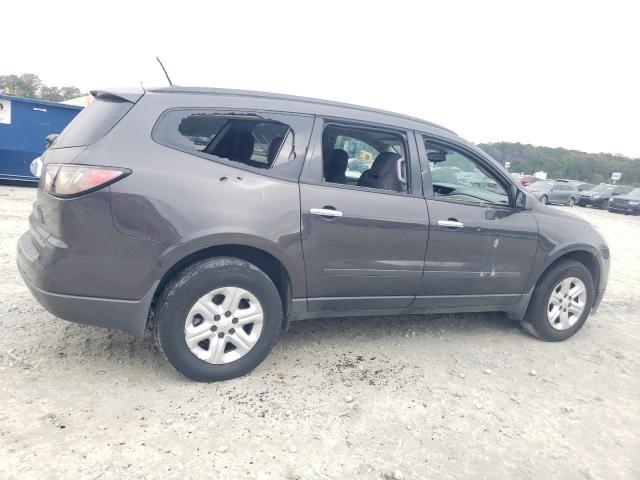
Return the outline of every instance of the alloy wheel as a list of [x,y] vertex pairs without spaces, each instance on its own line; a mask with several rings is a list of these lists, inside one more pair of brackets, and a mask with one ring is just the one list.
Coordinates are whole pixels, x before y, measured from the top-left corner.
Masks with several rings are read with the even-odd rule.
[[583,281],[576,277],[568,277],[559,282],[552,290],[547,307],[547,318],[551,326],[557,330],[565,330],[570,328],[578,321],[585,309],[587,304],[587,291]]
[[187,346],[194,355],[205,362],[213,364],[226,364],[237,360],[247,354],[256,344],[262,331],[264,317],[262,306],[256,297],[250,292],[242,288],[229,286],[216,289],[200,297],[191,308],[185,320],[184,333]]

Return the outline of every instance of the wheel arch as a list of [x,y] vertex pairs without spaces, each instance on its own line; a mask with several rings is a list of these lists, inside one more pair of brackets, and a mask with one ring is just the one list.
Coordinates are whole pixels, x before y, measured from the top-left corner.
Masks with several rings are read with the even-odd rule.
[[180,272],[189,266],[201,260],[216,257],[232,257],[247,261],[260,269],[272,280],[280,295],[284,314],[283,321],[283,329],[287,329],[291,318],[292,292],[292,280],[289,272],[281,260],[272,254],[260,248],[239,244],[225,244],[206,247],[192,252],[177,261],[164,272],[155,290],[150,315],[150,323],[153,323],[153,312],[157,301],[167,284]]
[[[601,270],[601,266],[595,253],[588,248],[580,248],[578,247],[572,250],[560,252],[550,258],[544,267],[534,278],[533,282],[529,284],[528,293],[523,295],[523,300],[507,312],[509,317],[515,320],[522,321],[529,307],[532,295],[535,289],[543,276],[559,263],[565,260],[574,260],[584,265],[592,275],[596,289],[597,289],[600,281]],[[593,301],[595,302],[599,296],[595,295]]]
[[568,260],[574,260],[584,265],[591,274],[593,279],[595,288],[597,289],[600,281],[601,267],[596,254],[589,249],[575,249],[573,250],[560,253],[551,260],[537,277],[535,283],[537,285],[542,277],[561,261]]

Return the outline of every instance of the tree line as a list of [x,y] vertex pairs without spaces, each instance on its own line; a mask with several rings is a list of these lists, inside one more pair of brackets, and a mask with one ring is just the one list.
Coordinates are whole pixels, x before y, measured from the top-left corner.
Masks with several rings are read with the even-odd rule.
[[526,144],[505,142],[478,144],[478,146],[500,163],[511,162],[510,172],[530,174],[541,170],[547,172],[548,178],[563,178],[579,180],[595,184],[602,183],[611,183],[611,174],[619,171],[622,175],[619,184],[635,186],[640,186],[640,159],[635,159],[624,156],[604,153],[589,153],[561,148],[542,147]]
[[[589,153],[561,148],[541,147],[528,144],[505,142],[487,143],[477,145],[501,163],[510,162],[512,172],[531,174],[541,170],[547,172],[549,178],[566,178],[580,180],[596,184],[610,181],[612,172],[618,172],[622,174],[621,184],[640,186],[640,159],[633,159],[625,156],[603,153]],[[74,86],[55,87],[44,84],[37,74],[26,73],[21,75],[0,75],[0,93],[18,96],[59,102],[83,95],[80,89]]]
[[59,87],[46,85],[42,81],[36,74],[26,73],[21,75],[0,75],[0,93],[22,97],[38,99],[59,102],[84,95],[80,89],[74,86],[67,86]]

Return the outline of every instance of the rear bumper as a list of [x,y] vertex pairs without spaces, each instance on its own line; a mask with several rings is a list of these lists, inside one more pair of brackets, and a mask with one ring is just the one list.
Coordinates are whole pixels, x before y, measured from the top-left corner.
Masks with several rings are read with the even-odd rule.
[[31,233],[27,232],[20,237],[18,244],[17,262],[20,273],[27,286],[37,301],[48,311],[55,316],[68,321],[124,331],[138,338],[143,337],[152,301],[158,282],[154,283],[147,293],[139,300],[127,300],[80,296],[55,293],[40,289],[35,283],[35,267],[38,251],[33,247]]

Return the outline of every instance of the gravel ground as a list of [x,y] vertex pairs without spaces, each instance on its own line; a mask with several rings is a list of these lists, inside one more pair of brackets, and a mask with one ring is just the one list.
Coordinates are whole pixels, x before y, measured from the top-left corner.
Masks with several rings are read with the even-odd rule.
[[350,318],[294,323],[265,362],[248,377],[216,384],[197,384],[180,377],[165,363],[149,335],[141,342],[121,333],[63,322],[44,311],[30,296],[15,267],[16,239],[27,227],[27,217],[35,193],[34,189],[2,186],[0,196],[0,478],[211,478],[356,478],[519,478],[640,479],[640,320],[636,304],[640,295],[640,218],[575,207],[571,211],[591,221],[608,240],[613,257],[609,288],[600,309],[574,338],[560,344],[544,343],[527,335],[501,314]]

